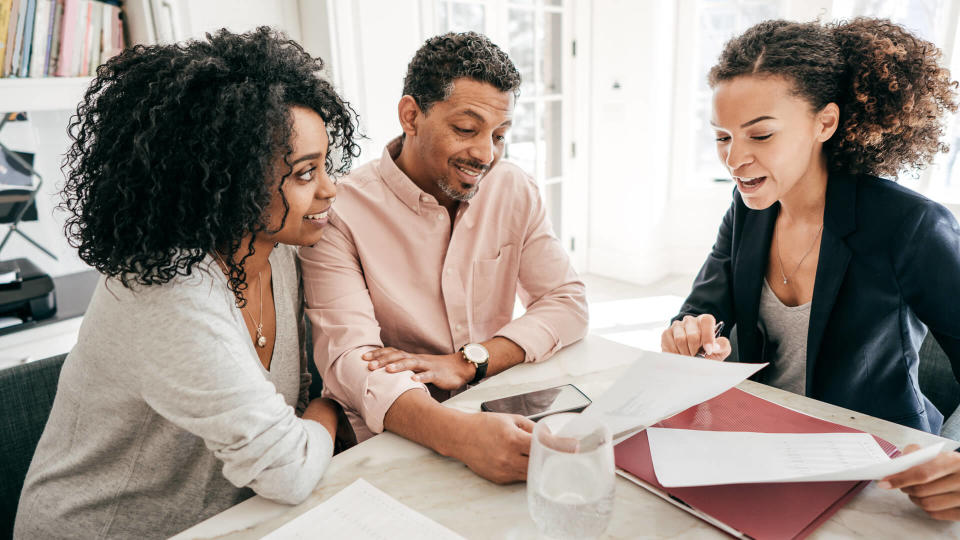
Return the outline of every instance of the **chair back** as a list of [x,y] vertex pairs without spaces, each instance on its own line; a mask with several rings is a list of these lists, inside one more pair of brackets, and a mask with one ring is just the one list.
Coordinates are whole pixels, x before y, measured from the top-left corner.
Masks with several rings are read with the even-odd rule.
[[949,359],[930,332],[928,332],[919,351],[919,361],[918,380],[920,389],[927,398],[933,403],[947,420],[960,404],[960,386],[954,373]]
[[3,455],[0,459],[0,538],[12,538],[14,520],[24,480],[33,455],[50,413],[56,392],[60,373],[66,354],[0,370],[0,446],[3,450]]
[[[919,351],[919,371],[918,376],[920,389],[927,398],[934,404],[944,417],[944,425],[940,435],[951,439],[960,440],[960,414],[951,420],[951,416],[960,408],[960,386],[954,373],[949,359],[930,332],[928,332]],[[736,331],[734,326],[730,336],[732,351],[729,361],[739,361]]]

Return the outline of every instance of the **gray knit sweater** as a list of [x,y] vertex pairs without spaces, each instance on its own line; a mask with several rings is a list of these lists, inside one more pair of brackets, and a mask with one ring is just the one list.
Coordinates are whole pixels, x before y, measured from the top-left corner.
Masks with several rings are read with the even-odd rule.
[[299,298],[295,251],[282,245],[270,255],[278,330],[270,371],[264,370],[224,277],[208,256],[199,271],[161,286],[125,288],[115,280],[101,279],[82,324],[78,343],[64,363],[53,408],[27,475],[16,519],[15,538],[166,538],[256,494],[282,502],[299,503],[315,488],[332,456],[332,440],[321,424],[299,418],[294,409],[305,407],[309,380],[300,352],[298,333]]

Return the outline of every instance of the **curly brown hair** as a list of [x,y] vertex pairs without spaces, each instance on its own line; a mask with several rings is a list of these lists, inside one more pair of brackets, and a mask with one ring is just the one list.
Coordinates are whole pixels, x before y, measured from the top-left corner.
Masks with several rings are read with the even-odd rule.
[[938,64],[942,53],[936,46],[915,36],[902,27],[886,19],[857,18],[826,25],[816,22],[801,23],[779,20],[763,21],[726,43],[718,62],[709,73],[709,86],[744,75],[781,76],[793,82],[795,94],[805,99],[818,111],[832,101],[840,108],[840,124],[836,133],[824,146],[829,170],[895,177],[899,171],[922,168],[931,162],[936,152],[948,152],[948,146],[940,141],[948,112],[957,112],[957,81],[951,81],[949,71]]
[[454,79],[463,77],[490,84],[502,92],[512,92],[518,98],[521,77],[517,69],[506,53],[484,35],[473,32],[455,33],[451,32],[430,38],[418,50],[410,62],[404,79],[403,94],[412,96],[425,114],[432,104],[447,99],[452,91]]
[[[130,47],[99,67],[70,125],[72,144],[64,160],[66,179],[61,207],[69,213],[65,225],[66,236],[83,261],[107,276],[119,278],[123,286],[163,284],[193,271],[209,253],[221,253],[229,270],[229,286],[240,306],[245,305],[246,274],[244,263],[254,252],[254,239],[258,233],[270,233],[268,207],[275,193],[280,194],[286,220],[289,207],[283,189],[292,169],[288,160],[292,133],[291,106],[303,106],[316,111],[324,121],[330,141],[324,169],[331,175],[346,174],[359,151],[356,114],[327,81],[319,77],[324,64],[286,36],[265,26],[241,35],[222,30],[181,44]],[[240,245],[248,232],[252,234],[246,246]]]

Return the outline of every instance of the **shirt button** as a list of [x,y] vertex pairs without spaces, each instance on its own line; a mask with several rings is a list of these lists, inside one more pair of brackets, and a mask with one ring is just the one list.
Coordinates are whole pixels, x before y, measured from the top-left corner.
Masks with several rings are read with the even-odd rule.
[[461,324],[457,324],[455,328],[458,332],[462,331],[462,326]]
[[443,218],[443,214],[438,212],[437,217],[438,220],[442,220]]

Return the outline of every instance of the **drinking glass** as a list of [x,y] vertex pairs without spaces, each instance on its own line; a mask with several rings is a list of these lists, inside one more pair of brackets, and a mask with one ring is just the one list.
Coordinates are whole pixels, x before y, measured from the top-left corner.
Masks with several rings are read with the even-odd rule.
[[[541,534],[551,538],[564,539],[597,538],[604,532],[612,514],[615,484],[613,447],[610,429],[599,419],[572,413],[562,413],[543,418],[535,425],[528,468],[527,493],[529,511]],[[578,420],[567,426],[574,419]]]

